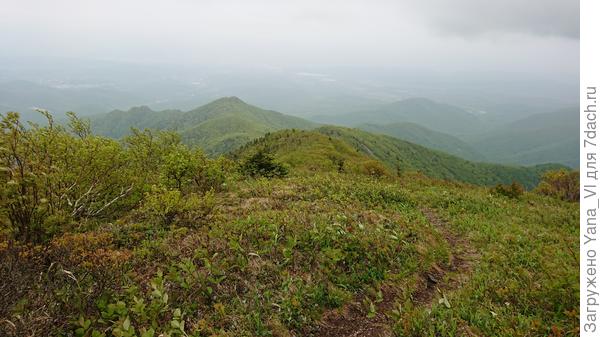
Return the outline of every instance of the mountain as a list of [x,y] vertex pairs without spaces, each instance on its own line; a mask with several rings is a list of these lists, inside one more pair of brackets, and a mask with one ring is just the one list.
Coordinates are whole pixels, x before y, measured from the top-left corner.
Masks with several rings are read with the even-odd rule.
[[575,168],[579,166],[579,138],[578,134],[579,128],[578,109],[574,107],[567,109],[563,109],[553,112],[532,115],[498,128],[491,132],[465,138],[466,141],[492,161],[497,162],[526,165],[551,162],[560,163]]
[[479,132],[486,127],[486,126],[480,115],[455,106],[436,102],[425,98],[409,98],[395,103],[387,104],[371,110],[354,112],[341,115],[331,116],[321,116],[315,117],[316,121],[333,124],[349,126],[355,126],[366,123],[370,123],[382,125],[405,122],[415,123],[435,131],[456,135],[463,134],[470,134],[475,132]]
[[144,106],[133,108],[127,111],[116,110],[106,114],[92,117],[91,124],[94,132],[115,138],[119,138],[129,133],[131,127],[142,129],[145,128],[161,130],[174,130],[181,134],[183,141],[188,144],[199,145],[210,155],[216,155],[231,151],[251,140],[270,132],[282,129],[308,129],[316,127],[315,123],[296,117],[285,115],[276,111],[264,110],[248,104],[236,97],[226,97],[189,111],[172,110],[156,111]]
[[399,139],[384,135],[379,135],[356,129],[330,126],[326,126],[310,131],[292,131],[286,130],[271,134],[247,144],[234,153],[234,157],[238,158],[263,148],[273,153],[276,158],[296,169],[311,171],[337,171],[337,163],[341,162],[353,172],[360,171],[369,161],[377,160],[385,164],[390,172],[418,171],[429,177],[448,180],[454,180],[479,185],[491,185],[499,183],[510,183],[514,180],[531,189],[538,184],[541,174],[547,170],[562,167],[558,165],[542,165],[530,167],[509,166],[486,163],[472,162]]
[[384,134],[390,136],[423,146],[428,148],[437,150],[463,158],[469,160],[482,161],[486,158],[482,154],[476,151],[474,147],[458,138],[444,133],[431,130],[414,123],[402,122],[404,123],[393,123],[385,125],[371,124],[367,123],[358,125],[357,128],[373,133]]

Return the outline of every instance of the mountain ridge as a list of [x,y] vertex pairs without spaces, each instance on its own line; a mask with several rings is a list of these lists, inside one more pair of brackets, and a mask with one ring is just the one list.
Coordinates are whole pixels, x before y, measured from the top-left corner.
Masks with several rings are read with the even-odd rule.
[[180,133],[183,140],[187,143],[201,146],[209,155],[218,155],[232,150],[253,139],[261,136],[265,133],[287,128],[307,129],[316,127],[317,124],[297,117],[286,115],[276,111],[264,109],[248,104],[236,96],[231,96],[218,99],[196,108],[188,111],[174,110],[155,111],[146,106],[135,107],[126,111],[114,110],[107,114],[95,116],[91,118],[92,129],[97,133],[115,138],[120,138],[128,134],[131,127],[142,129],[172,130]]

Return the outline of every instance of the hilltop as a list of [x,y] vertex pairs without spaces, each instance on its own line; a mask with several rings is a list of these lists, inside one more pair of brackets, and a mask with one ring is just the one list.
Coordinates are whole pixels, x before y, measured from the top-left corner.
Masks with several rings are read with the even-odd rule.
[[248,104],[236,97],[225,97],[189,111],[172,110],[156,111],[144,106],[133,108],[127,111],[116,110],[104,115],[98,115],[91,118],[91,124],[94,132],[114,138],[120,138],[129,133],[131,127],[140,129],[173,130],[178,132],[185,143],[201,146],[209,155],[222,154],[237,148],[243,144],[268,132],[289,128],[308,129],[316,127],[315,123],[274,111],[262,109]]

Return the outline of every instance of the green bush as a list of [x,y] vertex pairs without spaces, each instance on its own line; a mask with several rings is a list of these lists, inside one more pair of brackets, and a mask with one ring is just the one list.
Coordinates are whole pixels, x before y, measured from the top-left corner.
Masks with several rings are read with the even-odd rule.
[[147,191],[142,205],[138,211],[142,216],[163,226],[167,226],[172,224],[190,227],[195,227],[205,222],[209,217],[215,205],[214,192],[209,192],[201,196],[195,193],[185,195],[177,189],[169,189],[164,187],[154,186],[149,193]]
[[389,173],[386,167],[380,162],[376,160],[372,160],[370,161],[366,161],[362,166],[362,170],[364,174],[377,178],[381,178],[389,175]]
[[500,184],[496,185],[492,190],[492,194],[493,193],[497,195],[501,195],[512,199],[516,199],[520,198],[523,194],[525,190],[523,186],[517,182],[513,181],[510,185]]
[[196,173],[193,178],[193,182],[196,190],[201,193],[205,193],[209,191],[220,191],[224,190],[227,184],[228,178],[234,175],[235,166],[234,162],[224,157],[220,157],[213,160],[205,160],[203,164]]
[[243,161],[241,165],[241,173],[252,177],[257,177],[261,176],[266,178],[283,177],[288,174],[287,168],[282,164],[276,162],[271,154],[264,150],[260,150],[255,153]]
[[195,180],[196,176],[202,173],[202,168],[205,166],[206,160],[203,154],[200,150],[193,151],[182,144],[179,144],[171,149],[171,151],[164,156],[160,171],[162,180],[164,185],[172,188],[176,188],[181,191]]
[[[130,178],[134,175],[130,169],[127,155],[123,148],[117,141],[91,135],[89,125],[80,120],[73,114],[69,114],[70,119],[69,128],[55,125],[51,115],[45,111],[41,111],[46,117],[49,123],[44,128],[34,124],[28,128],[23,125],[17,113],[9,113],[0,121],[0,215],[4,215],[8,220],[0,222],[9,226],[8,230],[16,240],[31,242],[41,242],[74,220],[95,217],[116,217],[122,209],[131,207],[135,204],[129,197],[136,186]],[[64,224],[58,223],[61,218]]]

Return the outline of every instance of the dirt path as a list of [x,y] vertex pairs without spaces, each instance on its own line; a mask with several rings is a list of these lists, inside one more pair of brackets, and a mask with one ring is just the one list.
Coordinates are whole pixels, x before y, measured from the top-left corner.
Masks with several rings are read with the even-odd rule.
[[413,301],[423,306],[431,306],[437,294],[441,295],[445,292],[459,288],[465,281],[471,273],[474,262],[478,260],[478,253],[470,244],[466,238],[458,236],[452,232],[448,223],[442,219],[431,209],[425,208],[421,211],[427,219],[443,236],[445,240],[451,248],[448,263],[444,266],[439,266],[434,264],[430,270],[422,275],[422,284],[413,295]]
[[[477,252],[472,248],[467,240],[454,234],[451,230],[449,224],[438,216],[433,210],[424,207],[421,211],[426,218],[446,240],[451,249],[448,262],[443,266],[433,265],[431,269],[421,275],[421,282],[412,296],[413,302],[419,306],[426,307],[431,307],[435,300],[442,297],[444,293],[459,288],[470,275],[474,262],[478,257]],[[315,336],[320,337],[383,337],[394,336],[390,326],[391,321],[387,314],[393,307],[398,293],[394,289],[387,287],[382,287],[383,300],[376,304],[376,313],[374,317],[368,317],[367,306],[363,303],[365,295],[359,296],[352,302],[340,309],[326,312],[323,317]]]

